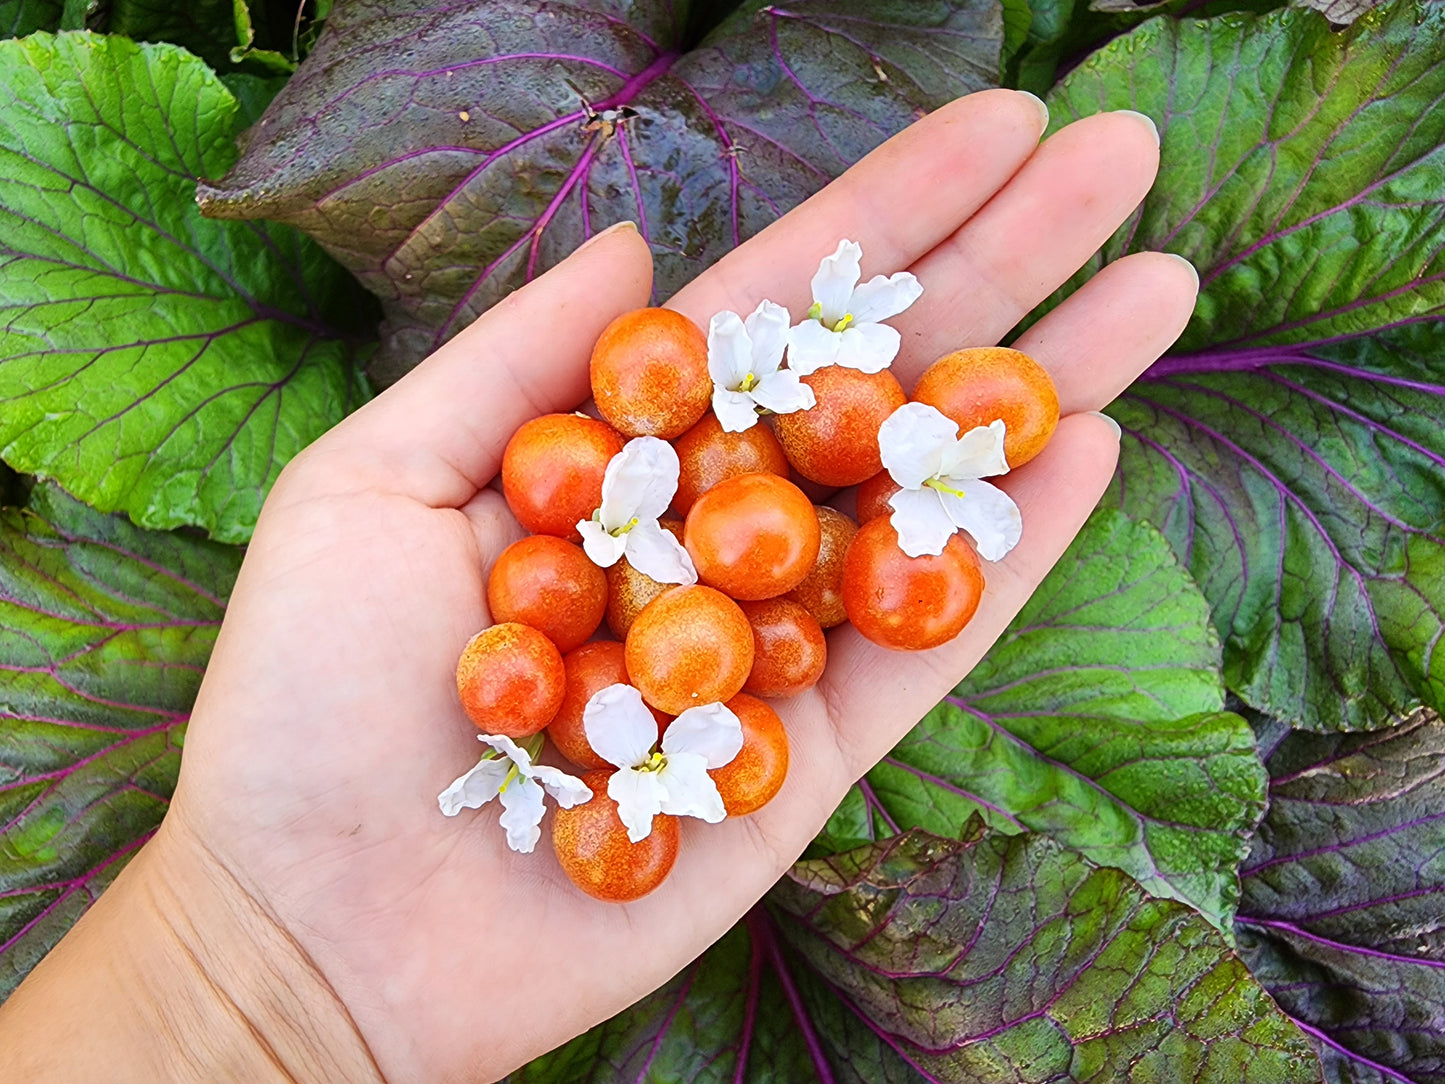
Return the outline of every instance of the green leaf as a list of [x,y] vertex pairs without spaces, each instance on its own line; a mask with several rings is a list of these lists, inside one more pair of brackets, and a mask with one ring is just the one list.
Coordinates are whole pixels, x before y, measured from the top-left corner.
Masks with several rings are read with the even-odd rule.
[[53,30],[59,27],[64,5],[63,0],[0,0],[0,37],[21,37],[38,30]]
[[1327,736],[1293,732],[1276,723],[1262,726],[1261,741],[1270,774],[1270,808],[1241,873],[1243,893],[1237,922],[1241,955],[1285,1010],[1303,1022],[1319,1043],[1330,1081],[1445,1082],[1445,793],[1445,724],[1436,713],[1424,710],[1397,727],[1367,735]]
[[[996,0],[944,0],[923,4],[892,0],[803,0],[780,7],[749,2],[697,43],[680,36],[690,19],[666,0],[639,0],[620,9],[609,0],[587,0],[552,6],[517,0],[434,9],[394,0],[344,0],[336,5],[323,37],[264,117],[268,138],[252,141],[228,176],[200,187],[201,204],[209,216],[279,220],[307,230],[381,298],[388,317],[373,372],[383,383],[394,380],[495,302],[557,262],[588,237],[619,220],[634,219],[653,248],[658,295],[668,296],[721,256],[812,194],[922,112],[996,82],[1003,24]],[[702,23],[718,12],[697,10]]]
[[1320,1080],[1320,1069],[1308,1043],[1245,970],[1217,930],[1180,903],[1150,898],[1122,871],[1098,868],[1044,836],[988,833],[976,822],[965,841],[945,840],[917,831],[832,858],[803,863],[772,893],[784,935],[809,970],[801,989],[841,1080],[866,1082],[936,1080],[1007,1084],[1022,1081],[1308,1082]]
[[0,43],[0,454],[15,469],[54,478],[76,496],[104,510],[123,510],[145,526],[197,525],[230,542],[248,538],[268,487],[286,461],[363,399],[367,392],[352,357],[370,309],[357,286],[310,242],[284,226],[205,221],[194,206],[195,177],[223,173],[233,159],[237,101],[204,64],[173,46],[138,46],[122,38],[69,33]]
[[1445,9],[1410,3],[1371,13],[1339,35],[1308,11],[1187,23],[1159,20],[1101,51],[1068,76],[1050,102],[1056,125],[1102,109],[1136,108],[1160,122],[1163,166],[1152,194],[1068,289],[1125,252],[1162,248],[1182,253],[1199,267],[1203,288],[1197,311],[1175,352],[1155,365],[1112,411],[1127,430],[1114,501],[1159,525],[1206,592],[1224,640],[1226,682],[1252,705],[1293,724],[1321,730],[1375,727],[1421,703],[1445,704],[1445,656],[1433,652],[1445,611],[1445,429],[1445,388],[1438,376],[1445,335]]
[[[1236,867],[1246,852],[1248,834],[1263,813],[1265,780],[1248,723],[1223,709],[1218,640],[1210,626],[1207,603],[1157,531],[1111,510],[1097,513],[996,645],[962,684],[865,777],[862,792],[889,829],[919,827],[950,836],[976,811],[1000,831],[1043,831],[1098,863],[1124,869],[1155,895],[1185,900],[1227,931],[1237,898]],[[826,833],[846,841],[881,828],[860,818],[856,799],[830,821]]]
[[51,486],[37,486],[27,508],[0,510],[0,749],[0,998],[9,992],[108,883],[159,823],[174,786],[185,725],[241,558],[238,549],[183,536],[142,531],[121,517],[97,514]]
[[232,10],[232,0],[187,0],[183,4],[170,0],[110,0],[105,30],[146,42],[166,42],[179,45],[205,60],[215,69],[227,66],[231,48],[238,44],[237,29]]

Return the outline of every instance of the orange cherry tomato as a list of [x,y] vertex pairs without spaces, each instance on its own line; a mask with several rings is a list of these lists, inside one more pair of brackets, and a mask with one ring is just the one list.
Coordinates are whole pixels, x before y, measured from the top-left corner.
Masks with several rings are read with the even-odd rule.
[[960,350],[942,357],[921,375],[913,391],[913,400],[933,406],[960,426],[960,434],[1002,418],[1005,424],[1004,454],[1011,470],[1036,457],[1047,444],[1059,420],[1059,402],[1055,385],[1046,370],[1028,355],[1016,350],[1000,347],[985,347]]
[[910,558],[899,548],[898,537],[888,517],[878,517],[862,526],[850,547],[845,565],[842,593],[849,620],[869,641],[894,650],[923,650],[943,645],[958,635],[976,611],[985,583],[980,561],[973,549],[958,533],[951,536],[941,555]]
[[[605,574],[608,590],[606,613],[608,624],[614,635],[624,640],[636,616],[651,601],[676,585],[658,582],[638,571],[623,557],[607,569]],[[665,518],[658,523],[682,542],[684,525],[681,520]]]
[[632,682],[650,706],[675,716],[690,707],[728,700],[742,689],[752,668],[754,653],[752,629],[737,603],[715,589],[701,585],[673,587],[644,608],[632,625],[625,642],[625,665]]
[[654,815],[650,834],[636,844],[630,842],[614,802],[606,793],[611,772],[595,771],[582,776],[582,781],[594,792],[592,800],[569,809],[556,809],[553,821],[553,847],[561,868],[576,886],[592,897],[609,902],[623,902],[639,899],[656,889],[667,877],[676,861],[680,840],[678,818],[665,814]]
[[882,470],[858,485],[856,493],[856,508],[857,518],[860,525],[880,516],[889,516],[894,511],[889,503],[891,497],[902,489],[893,479],[887,470]]
[[872,375],[833,364],[800,379],[814,390],[818,404],[812,409],[776,416],[777,433],[790,463],[807,479],[828,486],[857,485],[882,469],[877,432],[884,421],[907,400],[896,378],[887,370]]
[[[614,767],[594,751],[587,740],[583,720],[586,705],[594,694],[614,684],[631,684],[625,666],[623,644],[611,641],[595,641],[581,646],[564,656],[565,685],[562,703],[547,727],[548,736],[556,747],[569,760],[583,769],[610,769]],[[650,708],[659,724],[659,739],[670,717]]]
[[603,476],[612,457],[620,452],[625,442],[620,434],[604,423],[580,414],[552,414],[527,421],[513,434],[504,451],[501,474],[505,499],[518,521],[529,533],[551,535],[575,542],[582,540],[575,524],[589,518],[600,505]]
[[668,309],[646,308],[624,314],[607,326],[594,346],[590,366],[592,392],[601,416],[620,432],[630,437],[648,435],[670,440],[681,435],[701,419],[711,402],[712,382],[707,367],[706,335],[685,316]]
[[684,543],[702,582],[723,591],[732,598],[753,600],[777,596],[797,587],[816,563],[821,540],[819,522],[813,505],[799,489],[787,480],[772,474],[746,474],[724,480],[699,497],[685,520]]
[[720,768],[709,770],[729,816],[743,816],[758,810],[774,798],[786,780],[789,758],[789,744],[783,724],[773,708],[763,701],[747,694],[740,694],[727,702],[726,706],[736,714],[742,726],[743,746],[734,760]]
[[826,505],[820,505],[815,508],[819,520],[821,541],[818,558],[808,576],[786,596],[802,604],[824,630],[845,623],[847,617],[842,601],[841,588],[846,553],[859,527],[848,516]]
[[551,641],[539,631],[517,623],[496,624],[473,637],[464,648],[457,666],[457,687],[463,709],[482,733],[501,734],[517,740],[540,731],[555,715],[564,695],[565,677],[561,655]]
[[700,495],[726,479],[747,473],[766,473],[787,477],[789,465],[778,440],[766,425],[757,424],[741,433],[724,432],[715,415],[709,413],[673,443],[680,459],[680,476],[672,507],[684,517]]
[[490,574],[487,587],[488,603],[495,622],[515,622],[535,628],[552,640],[559,652],[565,653],[585,642],[597,629],[606,610],[607,582],[605,574],[576,545],[554,536],[534,535],[515,542],[501,553]]
[[802,604],[790,598],[775,598],[766,600],[738,603],[752,627],[754,639],[754,662],[743,691],[756,696],[787,697],[796,695],[815,685],[824,671],[827,655],[826,639],[819,623]]

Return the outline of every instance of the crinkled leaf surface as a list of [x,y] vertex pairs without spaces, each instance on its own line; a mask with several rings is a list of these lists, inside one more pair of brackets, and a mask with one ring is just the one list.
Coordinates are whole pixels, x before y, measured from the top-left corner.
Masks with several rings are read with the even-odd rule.
[[174,47],[78,33],[0,42],[0,454],[13,468],[57,479],[71,493],[105,510],[124,510],[145,526],[199,525],[225,541],[248,538],[268,486],[287,460],[361,400],[365,386],[353,362],[357,333],[370,309],[362,292],[316,246],[286,226],[206,221],[194,206],[195,177],[223,173],[232,162],[236,100],[201,61]]
[[1445,723],[1432,711],[1422,711],[1398,727],[1370,734],[1322,736],[1288,731],[1277,723],[1262,728],[1261,742],[1270,774],[1270,808],[1241,873],[1242,891],[1237,939],[1244,959],[1285,1010],[1303,1022],[1319,1042],[1332,1081],[1431,1084],[1445,1081]]
[[175,534],[143,531],[123,517],[98,514],[51,487],[39,486],[32,493],[28,508],[0,511],[0,803],[0,996],[8,994],[114,876],[160,821],[174,785],[184,727],[241,558],[237,549]]
[[209,216],[270,218],[299,226],[317,239],[382,299],[387,318],[374,374],[392,380],[505,294],[551,265],[596,231],[622,219],[636,220],[653,248],[659,294],[666,296],[741,241],[811,194],[923,111],[996,81],[1002,30],[1000,8],[993,0],[941,0],[935,3],[803,0],[783,6],[746,5],[686,53],[680,14],[665,0],[547,2],[543,0],[501,0],[479,5],[445,5],[419,0],[340,0],[314,52],[268,111],[233,172],[199,193]]
[[1445,656],[1434,656],[1444,604],[1445,384],[1439,377],[1445,330],[1445,8],[1410,4],[1370,13],[1341,35],[1309,11],[1184,23],[1161,19],[1099,52],[1068,77],[1051,100],[1056,125],[1102,109],[1135,108],[1157,119],[1163,133],[1163,167],[1152,194],[1084,272],[1129,251],[1162,248],[1187,255],[1201,270],[1204,293],[1175,354],[1160,361],[1112,410],[1127,430],[1114,496],[1125,508],[1160,525],[1205,591],[1225,641],[1225,680],[1249,703],[1298,726],[1327,730],[1374,727],[1420,703],[1445,701]]
[[1218,640],[1210,625],[1207,603],[1157,530],[1109,509],[1097,513],[982,663],[874,769],[824,833],[841,840],[916,826],[950,836],[976,811],[1001,831],[1043,831],[1101,864],[1122,868],[1153,894],[1185,900],[1228,931],[1237,895],[1235,869],[1246,852],[1248,834],[1263,813],[1265,780],[1248,723],[1223,709]]
[[1179,902],[1153,899],[1122,871],[1098,868],[1044,836],[994,834],[976,824],[963,841],[942,839],[917,831],[837,856],[803,863],[772,893],[784,936],[807,966],[803,993],[841,1081],[968,1081],[974,1084],[1069,1081],[1266,1082],[1319,1081],[1320,1070],[1309,1044],[1245,970],[1216,929]]

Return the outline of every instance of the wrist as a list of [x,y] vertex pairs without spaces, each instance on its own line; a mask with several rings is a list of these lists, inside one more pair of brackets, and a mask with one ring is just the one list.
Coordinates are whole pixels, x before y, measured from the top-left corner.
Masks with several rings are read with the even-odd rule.
[[[0,1010],[0,1079],[103,1079],[295,1081],[379,1081],[383,1080],[345,1006],[291,935],[173,817]],[[84,1040],[78,1042],[75,1023],[85,1020]]]

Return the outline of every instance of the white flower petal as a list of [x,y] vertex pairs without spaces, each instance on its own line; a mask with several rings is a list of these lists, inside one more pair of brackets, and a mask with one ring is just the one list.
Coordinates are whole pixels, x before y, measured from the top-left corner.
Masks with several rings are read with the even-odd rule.
[[501,735],[479,734],[478,740],[488,745],[494,750],[516,764],[520,772],[530,775],[532,768],[530,756],[525,749],[517,745],[509,736]]
[[727,817],[725,807],[714,781],[707,773],[707,761],[703,756],[693,753],[680,752],[669,755],[666,765],[656,774],[665,792],[660,811],[676,816],[693,816],[710,823],[718,823]]
[[956,526],[944,508],[938,492],[932,489],[903,489],[888,500],[893,510],[890,521],[898,535],[900,549],[910,557],[941,554],[950,538],[956,530]]
[[662,772],[643,772],[625,768],[612,774],[608,782],[608,796],[617,804],[619,817],[628,830],[628,838],[634,844],[650,835],[653,816],[662,811],[666,796],[664,786],[659,777]]
[[815,303],[821,305],[823,322],[830,328],[846,315],[850,299],[861,274],[860,264],[862,253],[861,245],[846,239],[840,241],[834,253],[820,261],[819,268],[811,281],[811,292]]
[[579,779],[551,766],[542,765],[534,768],[531,775],[557,802],[560,807],[566,809],[589,801],[593,796],[593,792]]
[[712,398],[712,408],[723,431],[732,433],[743,432],[757,423],[756,403],[752,394],[726,389],[715,385]]
[[487,757],[455,780],[437,797],[441,812],[448,817],[456,816],[461,810],[479,808],[496,797],[511,768],[511,764],[507,759]]
[[788,337],[788,369],[802,376],[809,375],[821,368],[834,364],[838,354],[841,336],[813,320],[806,320],[790,329]]
[[760,379],[778,370],[781,364],[791,322],[789,310],[765,298],[746,320],[746,330],[751,343],[750,372]]
[[688,552],[672,534],[653,521],[643,521],[626,534],[626,556],[633,568],[658,582],[690,585],[697,583],[697,573]]
[[614,684],[596,692],[584,707],[583,726],[588,743],[599,756],[620,768],[631,768],[647,761],[657,740],[657,721],[644,704],[640,691],[628,685]]
[[1009,469],[1004,452],[1005,424],[1000,418],[987,426],[976,427],[960,437],[953,448],[945,455],[940,473],[942,476],[956,478],[981,478],[1006,474]]
[[941,505],[951,522],[967,531],[973,538],[980,556],[989,561],[1000,561],[1020,540],[1022,529],[1021,513],[1009,495],[986,481],[970,479],[953,479],[945,482],[965,493],[963,499],[943,492],[939,494]]
[[675,754],[689,754],[702,756],[708,768],[719,768],[731,762],[742,748],[743,736],[740,720],[734,712],[721,703],[713,703],[686,709],[669,724],[662,738],[662,751],[670,758]]
[[907,403],[898,408],[880,426],[878,438],[882,463],[897,484],[909,490],[919,489],[924,482],[940,475],[945,457],[956,442],[958,426],[934,407],[920,403]]
[[858,324],[882,322],[906,310],[921,296],[923,289],[915,276],[907,272],[898,272],[890,276],[876,276],[855,290],[849,303],[849,310]]
[[753,345],[743,321],[734,311],[721,311],[711,318],[707,335],[708,365],[709,374],[715,385],[722,388],[736,388],[747,376],[753,363]]
[[870,374],[879,372],[889,367],[901,348],[901,335],[895,328],[883,324],[865,323],[852,325],[836,335],[838,342],[836,364]]
[[625,528],[632,520],[655,520],[666,512],[675,494],[680,470],[677,453],[668,442],[655,437],[645,436],[631,439],[607,466],[602,487],[601,524],[609,531]]
[[503,807],[500,823],[506,832],[508,845],[511,849],[520,853],[531,853],[540,837],[540,823],[544,812],[543,789],[534,780],[524,777],[519,777],[512,780],[500,793],[500,800]]
[[598,566],[604,568],[612,567],[623,555],[626,547],[626,535],[613,536],[598,522],[589,519],[577,522],[577,528],[582,537],[584,551],[589,559]]
[[751,393],[754,401],[759,405],[778,414],[787,414],[802,410],[810,409],[816,405],[816,396],[813,389],[800,381],[798,374],[792,370],[779,370],[763,377]]

